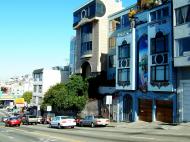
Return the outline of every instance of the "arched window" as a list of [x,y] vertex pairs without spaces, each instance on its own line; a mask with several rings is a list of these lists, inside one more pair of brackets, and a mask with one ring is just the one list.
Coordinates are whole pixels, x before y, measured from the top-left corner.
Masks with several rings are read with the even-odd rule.
[[164,35],[161,31],[158,31],[154,39],[153,37],[151,40],[151,53],[152,57],[151,74],[151,82],[168,82],[169,80],[169,71],[168,56],[168,52],[169,44],[168,46],[169,41],[168,39],[168,35]]
[[122,58],[130,58],[130,44],[128,44],[126,40],[124,40],[121,45],[120,45],[118,49],[119,50],[118,54],[119,52],[119,56],[120,60]]
[[168,52],[168,35],[162,35],[164,34],[160,31],[158,32],[157,33],[154,39],[153,37],[151,40],[151,54],[161,53],[166,52]]

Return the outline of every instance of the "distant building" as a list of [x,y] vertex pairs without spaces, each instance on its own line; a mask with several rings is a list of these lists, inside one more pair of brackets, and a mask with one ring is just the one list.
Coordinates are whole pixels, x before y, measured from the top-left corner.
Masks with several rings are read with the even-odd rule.
[[9,105],[10,102],[15,100],[17,98],[23,97],[21,96],[26,92],[32,92],[33,90],[33,79],[31,75],[28,74],[23,76],[17,77],[13,77],[11,78],[7,81],[3,83],[2,82],[0,86],[3,87],[7,88],[7,91],[3,93],[0,97],[0,100],[4,100],[5,101],[4,103],[5,105]]
[[41,105],[41,104],[43,100],[44,95],[48,90],[51,87],[59,83],[63,82],[63,83],[67,81],[69,77],[69,66],[63,67],[63,68],[58,66],[48,69],[38,69],[33,71],[33,81],[34,79],[33,88],[33,95],[31,104],[34,106],[36,106]]

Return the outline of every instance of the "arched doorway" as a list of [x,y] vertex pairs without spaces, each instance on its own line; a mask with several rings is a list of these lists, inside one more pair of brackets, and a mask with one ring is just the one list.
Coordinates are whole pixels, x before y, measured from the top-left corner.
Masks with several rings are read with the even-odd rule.
[[83,63],[81,67],[82,69],[82,76],[85,78],[90,76],[91,72],[91,67],[89,63],[88,62],[84,62],[86,63]]
[[126,121],[131,122],[132,120],[132,106],[133,102],[132,104],[133,99],[132,101],[132,96],[128,94],[126,94],[123,99],[123,120]]

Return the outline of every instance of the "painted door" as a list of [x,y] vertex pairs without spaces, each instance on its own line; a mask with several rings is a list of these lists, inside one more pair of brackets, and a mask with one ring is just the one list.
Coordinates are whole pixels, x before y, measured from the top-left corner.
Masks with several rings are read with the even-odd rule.
[[123,104],[123,111],[124,121],[130,121],[131,123],[132,119],[132,98],[128,93],[125,97],[124,95],[124,97],[123,101],[124,99]]
[[190,121],[190,83],[184,83],[183,86],[183,98],[182,96],[183,100],[182,106],[183,110],[183,121],[186,122]]
[[171,101],[157,100],[156,103],[156,120],[159,121],[168,123],[172,123],[173,121],[173,102]]
[[139,120],[140,120],[148,122],[152,122],[152,100],[144,99],[139,99]]

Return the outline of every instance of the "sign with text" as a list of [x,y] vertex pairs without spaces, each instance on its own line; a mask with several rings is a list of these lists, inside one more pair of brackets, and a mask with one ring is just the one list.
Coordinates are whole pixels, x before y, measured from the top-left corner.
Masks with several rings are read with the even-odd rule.
[[47,106],[47,111],[52,111],[52,106]]
[[112,96],[106,96],[106,104],[108,105],[112,104]]

